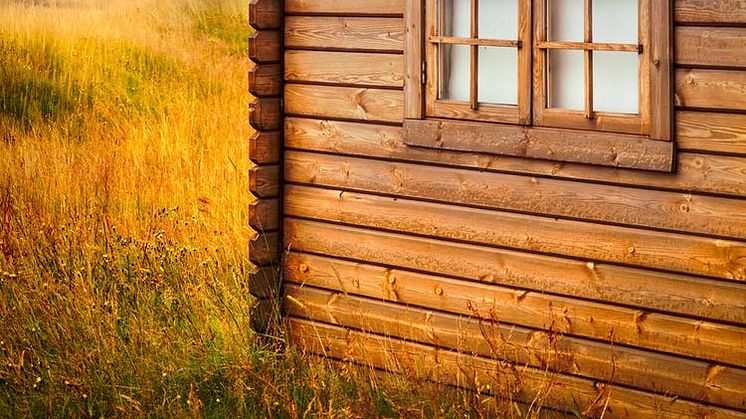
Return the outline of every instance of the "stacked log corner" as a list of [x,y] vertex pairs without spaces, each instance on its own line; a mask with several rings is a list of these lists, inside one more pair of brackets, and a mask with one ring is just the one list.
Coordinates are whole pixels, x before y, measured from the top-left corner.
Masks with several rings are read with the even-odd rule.
[[280,285],[279,272],[281,224],[282,94],[282,0],[251,0],[249,4],[249,23],[254,30],[249,40],[248,53],[253,64],[249,72],[249,91],[253,97],[249,110],[250,122],[254,132],[249,141],[249,155],[253,166],[249,172],[249,189],[254,199],[249,205],[249,225],[255,232],[249,244],[249,258],[254,267],[249,277],[249,289],[256,300],[251,313],[252,326],[257,333],[268,333],[279,315],[278,297]]

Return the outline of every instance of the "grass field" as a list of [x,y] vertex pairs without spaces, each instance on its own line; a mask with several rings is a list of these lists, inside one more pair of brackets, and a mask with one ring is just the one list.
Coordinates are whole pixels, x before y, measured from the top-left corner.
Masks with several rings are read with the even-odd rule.
[[[245,0],[0,0],[0,371],[0,416],[224,416],[265,417],[436,416],[457,417],[495,414],[506,406],[489,399],[399,377],[378,377],[359,370],[330,368],[325,362],[255,340],[249,328],[250,297],[246,285],[248,229],[246,223],[247,138],[251,135],[247,124]],[[509,404],[510,415],[524,415]]]

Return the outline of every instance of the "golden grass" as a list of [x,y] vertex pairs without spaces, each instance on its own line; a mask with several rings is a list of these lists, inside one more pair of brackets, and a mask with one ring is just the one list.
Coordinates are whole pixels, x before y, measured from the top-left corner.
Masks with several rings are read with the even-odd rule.
[[199,408],[209,396],[198,392],[209,388],[212,404],[233,386],[239,387],[248,380],[239,373],[252,349],[247,313],[250,302],[245,285],[247,229],[245,225],[247,157],[244,144],[248,135],[245,87],[246,62],[241,54],[247,33],[241,1],[128,1],[3,2],[0,7],[0,186],[0,361],[0,415],[105,415],[144,412],[170,414]]
[[[218,416],[279,417],[455,416],[496,414],[501,408],[494,400],[402,377],[377,378],[365,370],[330,368],[326,362],[256,341],[250,332],[248,312],[252,303],[246,284],[248,240],[246,174],[249,165],[245,143],[248,138],[245,43],[250,29],[244,23],[246,0],[0,0],[0,416]],[[509,415],[522,415],[511,404]]]

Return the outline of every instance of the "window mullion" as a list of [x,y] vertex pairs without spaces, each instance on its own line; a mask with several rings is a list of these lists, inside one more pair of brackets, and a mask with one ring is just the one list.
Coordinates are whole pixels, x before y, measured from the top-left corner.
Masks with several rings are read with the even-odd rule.
[[[593,102],[593,52],[589,49],[585,49],[584,54],[585,80],[585,117],[588,119],[594,119]],[[584,0],[584,42],[589,44],[593,42],[592,35],[593,31],[592,12],[592,0]]]
[[[471,45],[470,50],[470,106],[472,110],[478,110],[478,53],[478,45]],[[478,25],[478,0],[471,0],[471,31],[470,35],[472,39],[477,39],[479,34]]]

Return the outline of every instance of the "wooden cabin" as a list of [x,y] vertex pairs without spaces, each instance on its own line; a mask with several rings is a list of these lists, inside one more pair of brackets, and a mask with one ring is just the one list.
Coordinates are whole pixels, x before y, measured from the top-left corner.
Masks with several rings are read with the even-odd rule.
[[256,30],[250,42],[251,123],[257,132],[251,140],[251,226],[257,233],[250,245],[250,258],[257,267],[250,279],[258,313],[281,299],[290,340],[309,352],[387,370],[417,369],[435,381],[530,400],[543,388],[546,408],[603,414],[607,417],[746,417],[746,0],[251,0],[250,23]]

